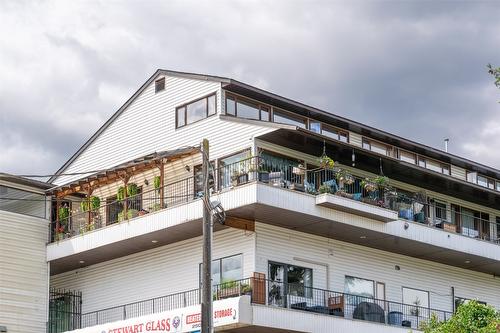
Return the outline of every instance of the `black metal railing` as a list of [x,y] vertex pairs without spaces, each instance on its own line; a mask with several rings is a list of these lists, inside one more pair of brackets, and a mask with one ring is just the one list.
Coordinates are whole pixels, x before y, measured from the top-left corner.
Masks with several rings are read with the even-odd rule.
[[81,328],[82,293],[81,292],[70,290],[61,290],[51,289],[49,292],[49,312],[47,326],[47,333],[58,333],[77,329]]
[[[417,304],[407,304],[328,290],[304,286],[303,284],[296,284],[257,278],[253,277],[234,281],[227,281],[213,286],[213,301],[245,295],[250,296],[253,304],[282,307],[297,310],[352,319],[362,320],[416,329],[420,328],[421,324],[430,320],[431,316],[435,315],[438,320],[443,321],[447,320],[452,316],[451,312],[424,307]],[[80,316],[74,315],[79,327],[83,328],[112,322],[200,304],[200,288],[187,291],[126,304],[87,313]],[[62,332],[64,331],[48,331],[54,333]]]
[[[472,215],[457,210],[447,209],[428,202],[420,196],[386,186],[378,186],[369,190],[363,183],[364,179],[354,175],[342,176],[340,169],[331,169],[319,168],[307,170],[298,163],[283,162],[278,159],[266,159],[256,155],[230,164],[220,166],[211,170],[212,185],[210,190],[223,191],[252,182],[258,182],[315,195],[323,193],[328,193],[396,211],[399,218],[421,223],[450,232],[454,232],[466,236],[500,244],[500,223],[491,222],[480,215]],[[50,226],[50,242],[78,235],[116,223],[197,199],[203,197],[202,186],[198,177],[194,176],[168,184],[163,187],[142,192],[123,200],[113,200],[102,204],[98,209],[70,214],[67,218],[52,222]]]
[[200,296],[198,288],[191,290],[160,297],[139,301],[122,305],[86,313],[81,316],[81,320],[82,328],[103,324],[156,313],[167,311],[190,306],[200,304]]

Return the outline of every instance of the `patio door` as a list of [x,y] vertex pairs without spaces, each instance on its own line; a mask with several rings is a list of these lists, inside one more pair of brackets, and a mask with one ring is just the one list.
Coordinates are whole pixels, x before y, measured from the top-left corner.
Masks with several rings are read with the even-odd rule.
[[268,298],[268,304],[277,306],[286,307],[285,287],[286,289],[285,278],[285,265],[276,263],[269,263],[269,275]]

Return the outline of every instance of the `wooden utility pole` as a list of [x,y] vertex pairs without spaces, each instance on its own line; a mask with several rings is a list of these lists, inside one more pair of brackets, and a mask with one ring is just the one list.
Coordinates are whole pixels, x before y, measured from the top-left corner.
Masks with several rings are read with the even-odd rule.
[[212,253],[212,240],[213,236],[211,212],[209,208],[210,201],[209,184],[210,161],[209,160],[209,143],[207,139],[204,139],[202,143],[202,153],[203,193],[204,196],[203,201],[203,263],[202,286],[201,319],[201,333],[213,333],[213,310],[212,287],[211,275]]

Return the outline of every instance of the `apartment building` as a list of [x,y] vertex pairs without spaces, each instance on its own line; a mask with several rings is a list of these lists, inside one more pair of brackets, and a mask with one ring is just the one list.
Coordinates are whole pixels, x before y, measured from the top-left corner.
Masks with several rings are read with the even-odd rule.
[[409,332],[434,315],[445,321],[461,303],[473,298],[500,308],[500,171],[315,108],[228,78],[159,70],[50,178],[53,211],[45,255],[50,268],[50,308],[47,327],[49,332],[145,332],[149,331],[196,332],[200,326],[200,274],[202,259],[202,198],[200,142],[206,137],[210,144],[212,198],[220,202],[226,213],[225,224],[214,224],[213,259],[214,320],[217,332]]
[[45,191],[50,187],[48,184],[11,175],[0,173],[0,332],[18,333],[27,332],[44,332],[47,320],[49,292],[48,267],[46,256],[46,249],[50,211],[50,202],[46,201]]

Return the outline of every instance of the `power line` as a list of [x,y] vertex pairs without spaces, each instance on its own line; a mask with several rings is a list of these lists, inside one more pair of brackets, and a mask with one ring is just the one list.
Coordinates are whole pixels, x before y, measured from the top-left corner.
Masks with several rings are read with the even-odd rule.
[[[7,175],[14,176],[28,178],[46,178],[56,176],[70,176],[81,175],[92,174],[109,171],[110,168],[106,169],[94,170],[86,171],[74,172],[50,174],[41,175],[39,174],[9,174]],[[200,147],[198,146],[183,146],[176,149],[177,150],[185,149],[189,148],[196,149],[200,149]]]

